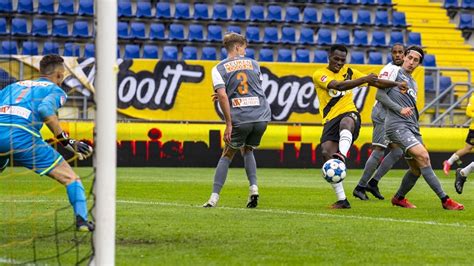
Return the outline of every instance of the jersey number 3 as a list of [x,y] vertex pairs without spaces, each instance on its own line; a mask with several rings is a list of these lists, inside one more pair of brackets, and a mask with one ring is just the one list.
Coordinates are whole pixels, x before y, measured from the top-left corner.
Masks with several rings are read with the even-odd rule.
[[240,85],[239,83],[238,90],[239,94],[243,95],[248,93],[248,77],[246,73],[244,72],[238,72],[236,76],[237,79],[240,80]]

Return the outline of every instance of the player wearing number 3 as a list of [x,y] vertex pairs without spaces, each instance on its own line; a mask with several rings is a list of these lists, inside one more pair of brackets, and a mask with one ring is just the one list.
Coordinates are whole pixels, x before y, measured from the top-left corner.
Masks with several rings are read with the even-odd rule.
[[247,40],[242,35],[235,33],[229,33],[224,36],[223,44],[228,53],[228,57],[216,65],[212,70],[212,79],[215,92],[226,123],[224,134],[225,148],[216,168],[212,193],[209,200],[202,207],[215,207],[219,199],[219,195],[226,179],[229,166],[236,152],[240,150],[244,159],[246,173],[250,184],[248,201],[246,207],[251,208],[257,207],[259,194],[257,184],[256,163],[253,151],[259,145],[268,123],[271,119],[271,111],[262,87],[262,75],[258,63],[254,60],[245,56],[245,50],[247,46]]

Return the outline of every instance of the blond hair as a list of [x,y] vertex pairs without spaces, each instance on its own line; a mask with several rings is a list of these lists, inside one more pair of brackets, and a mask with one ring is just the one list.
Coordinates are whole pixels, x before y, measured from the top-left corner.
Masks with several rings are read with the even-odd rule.
[[245,37],[240,34],[232,32],[224,35],[223,42],[224,47],[228,52],[234,49],[236,45],[246,45],[247,43],[247,41]]

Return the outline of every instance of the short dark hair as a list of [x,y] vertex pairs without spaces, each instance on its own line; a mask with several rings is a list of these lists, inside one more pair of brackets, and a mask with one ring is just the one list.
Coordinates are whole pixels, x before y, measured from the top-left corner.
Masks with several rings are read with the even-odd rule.
[[347,48],[343,45],[339,44],[335,44],[331,46],[330,50],[330,54],[331,54],[335,51],[337,50],[340,51],[345,52],[347,55],[348,51]]
[[62,57],[56,54],[50,54],[43,57],[40,62],[40,73],[44,75],[48,75],[52,74],[57,67],[62,66],[63,66],[64,60]]
[[403,50],[405,50],[405,48],[404,44],[400,43],[394,43],[392,46],[390,51],[392,52],[395,46],[402,46]]
[[408,47],[405,51],[405,56],[406,56],[411,52],[409,51],[414,51],[420,54],[421,55],[420,60],[420,64],[422,64],[423,63],[424,53],[423,49],[421,47],[415,45]]

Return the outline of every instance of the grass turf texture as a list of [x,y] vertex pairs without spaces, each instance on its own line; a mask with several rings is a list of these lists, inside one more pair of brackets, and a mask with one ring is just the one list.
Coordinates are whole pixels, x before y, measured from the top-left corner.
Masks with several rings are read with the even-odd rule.
[[[352,206],[351,210],[332,210],[327,207],[336,200],[331,186],[322,179],[319,169],[258,169],[260,196],[258,209],[245,209],[248,192],[248,183],[243,169],[231,168],[217,208],[204,210],[201,206],[210,196],[214,168],[119,168],[118,172],[116,254],[116,265],[251,264],[361,264],[471,264],[473,259],[470,255],[474,241],[474,187],[468,178],[463,195],[456,195],[453,185],[454,178],[437,172],[445,189],[450,196],[465,205],[465,211],[445,211],[440,202],[422,178],[407,196],[418,208],[406,209],[391,206],[390,199],[400,184],[404,171],[392,169],[380,184],[381,192],[387,198],[381,202],[369,194],[370,200],[364,202],[354,198],[351,193],[361,174],[362,170],[349,170],[344,186]],[[64,187],[45,177],[40,177],[30,172],[18,168],[5,173],[0,178],[0,263],[28,261],[32,259],[31,243],[21,243],[33,234],[45,234],[54,232],[54,210],[68,205]],[[77,237],[81,237],[79,256],[86,253],[90,240],[87,233],[74,234],[72,229],[58,237],[59,250],[63,251],[75,244]],[[54,256],[57,250],[54,238],[39,241],[40,254]],[[58,228],[66,228],[72,225],[71,208],[58,212]],[[61,257],[61,263],[70,264],[76,262],[76,251]],[[87,168],[78,168],[79,175],[86,176],[92,171]],[[85,188],[90,190],[91,178],[84,178]],[[55,258],[43,262],[53,264],[58,263]]]

